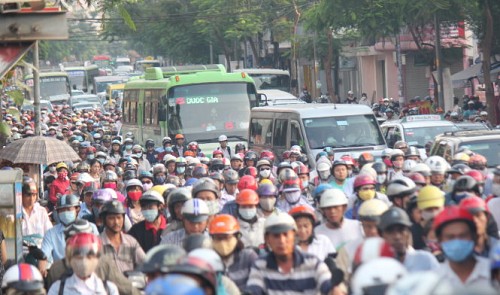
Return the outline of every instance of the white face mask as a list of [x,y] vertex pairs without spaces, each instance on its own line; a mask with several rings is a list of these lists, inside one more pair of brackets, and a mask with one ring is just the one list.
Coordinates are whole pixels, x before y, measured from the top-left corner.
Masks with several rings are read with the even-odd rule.
[[272,211],[274,208],[276,202],[276,198],[261,198],[259,201],[259,203],[262,209],[266,211]]
[[78,277],[83,279],[88,277],[94,272],[97,267],[99,261],[100,260],[96,257],[89,258],[85,257],[82,258],[72,257],[70,261],[70,265],[73,271]]
[[245,220],[252,220],[256,215],[256,207],[252,207],[254,208],[239,208],[238,211],[239,215]]
[[259,173],[262,178],[267,178],[265,179],[269,178],[269,177],[271,173],[270,169],[268,170],[261,170]]
[[320,178],[320,179],[324,180],[329,179],[327,178],[331,175],[330,171],[326,170],[328,171],[319,171],[318,174]]
[[384,174],[378,174],[377,177],[377,182],[378,184],[382,184],[385,183],[387,176]]
[[294,191],[292,192],[284,192],[284,195],[287,202],[291,204],[295,204],[300,201],[301,193],[300,191]]
[[492,189],[492,194],[494,194],[496,196],[500,196],[500,184],[493,183],[492,186],[491,191]]
[[440,211],[438,210],[429,211],[427,210],[422,210],[421,213],[422,219],[425,221],[427,221],[437,216]]
[[218,201],[216,200],[212,200],[214,201],[206,201],[207,207],[208,205],[210,215],[214,215],[218,214],[220,210]]

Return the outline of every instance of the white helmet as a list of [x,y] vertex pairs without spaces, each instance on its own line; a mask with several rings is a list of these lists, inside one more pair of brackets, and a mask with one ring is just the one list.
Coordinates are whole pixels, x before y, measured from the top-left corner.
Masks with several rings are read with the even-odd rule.
[[335,206],[346,205],[348,204],[348,200],[345,194],[342,190],[333,188],[331,189],[327,189],[323,192],[321,196],[319,208],[325,208]]
[[265,233],[281,233],[286,232],[290,230],[297,230],[296,222],[293,217],[288,214],[284,212],[280,212],[278,211],[268,216],[265,221],[264,226]]
[[159,204],[164,204],[165,202],[163,196],[158,192],[154,190],[149,190],[145,192],[141,195],[140,202],[149,201],[155,201],[161,203]]
[[358,214],[361,220],[362,219],[368,219],[372,218],[374,219],[381,216],[389,207],[388,206],[384,201],[374,198],[373,198],[362,203],[358,210]]
[[77,181],[77,182],[82,183],[89,183],[95,181],[93,177],[89,176],[91,175],[87,173],[81,173],[78,178]]
[[[374,294],[385,294],[385,291],[388,286],[407,274],[407,271],[404,265],[392,258],[383,257],[381,258],[377,258],[362,264],[355,272],[351,281],[351,290],[353,295]],[[374,290],[371,292],[367,292],[367,290]]]
[[406,196],[412,194],[416,191],[416,186],[414,182],[414,181],[407,177],[403,176],[397,176],[399,177],[393,179],[388,185],[387,187],[386,194],[390,199],[396,197],[401,197]]
[[408,159],[404,161],[402,170],[406,173],[409,173],[413,167],[415,167],[417,164],[417,162],[413,160]]
[[360,171],[358,175],[361,174],[367,174],[371,176],[372,176],[373,179],[376,179],[377,177],[377,172],[376,170],[372,168],[373,163],[368,163],[363,166],[363,167]]
[[353,260],[353,266],[357,267],[372,260],[384,257],[394,258],[396,254],[394,250],[390,244],[380,237],[371,237],[366,239],[356,248]]
[[206,262],[212,267],[215,272],[224,272],[225,268],[223,264],[222,260],[219,254],[212,249],[206,248],[199,248],[189,252],[187,256],[189,257],[193,257],[197,258]]
[[166,163],[171,162],[169,161],[174,161],[175,163],[176,157],[170,154],[166,154],[163,158],[163,162]]
[[391,155],[393,150],[390,148],[385,148],[382,152],[381,156],[383,157],[387,157],[385,156],[390,157]]
[[411,172],[417,172],[423,175],[424,176],[430,176],[431,172],[431,171],[428,165],[424,163],[417,163],[411,170]]
[[322,162],[318,164],[316,169],[317,169],[318,172],[327,171],[329,171],[331,168],[331,166],[324,162]]
[[21,263],[16,265],[11,266],[5,273],[1,284],[1,288],[11,288],[22,293],[32,293],[40,294],[35,291],[43,290],[44,281],[42,276],[38,269],[34,266],[30,264],[25,263]]
[[449,294],[453,294],[454,289],[450,282],[435,272],[431,271],[423,271],[409,274],[404,277],[391,286],[389,288],[385,294],[388,295],[400,295],[398,294],[415,295],[424,294],[428,295]]
[[192,222],[202,222],[207,220],[210,213],[210,211],[206,202],[200,199],[188,199],[183,205],[181,211],[181,213],[184,217]]
[[431,171],[431,173],[445,174],[446,172],[450,167],[449,163],[443,158],[439,156],[431,156],[425,160],[425,165],[426,163],[429,167]]

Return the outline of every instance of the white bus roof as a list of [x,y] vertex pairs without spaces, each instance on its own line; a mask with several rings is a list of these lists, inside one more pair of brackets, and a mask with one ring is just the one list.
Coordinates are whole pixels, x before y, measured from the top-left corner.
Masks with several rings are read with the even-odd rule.
[[290,75],[288,71],[279,69],[270,69],[264,68],[262,69],[234,69],[233,72],[244,72],[250,75],[255,74],[270,74],[285,75],[289,76]]
[[331,117],[336,116],[359,115],[373,114],[371,108],[365,105],[353,104],[292,104],[294,105],[279,106],[257,107],[252,109],[252,113],[259,112],[284,112],[301,114],[301,118],[312,118]]

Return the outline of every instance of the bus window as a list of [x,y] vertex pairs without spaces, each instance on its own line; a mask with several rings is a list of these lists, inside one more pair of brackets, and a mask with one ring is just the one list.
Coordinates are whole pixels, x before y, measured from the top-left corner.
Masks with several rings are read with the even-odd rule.
[[299,122],[295,121],[291,121],[291,145],[298,145],[302,147],[304,147],[304,142]]
[[273,145],[276,146],[286,146],[287,134],[287,130],[288,120],[284,119],[277,119],[275,122],[274,132],[274,136]]
[[262,145],[264,144],[269,145],[273,144],[271,143],[272,136],[272,119],[253,119],[251,123],[250,130],[250,139],[251,143]]
[[137,105],[139,98],[139,90],[129,90],[124,93],[123,112],[124,122],[131,123],[137,123]]

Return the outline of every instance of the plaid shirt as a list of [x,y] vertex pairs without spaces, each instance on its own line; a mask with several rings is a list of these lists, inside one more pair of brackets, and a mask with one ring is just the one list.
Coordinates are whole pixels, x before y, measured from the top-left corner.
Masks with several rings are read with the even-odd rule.
[[145,254],[143,250],[140,245],[135,238],[125,233],[121,233],[122,242],[117,252],[111,243],[106,234],[106,229],[100,235],[103,245],[103,254],[113,259],[121,273],[128,271],[136,269],[139,265],[143,263],[145,259]]

